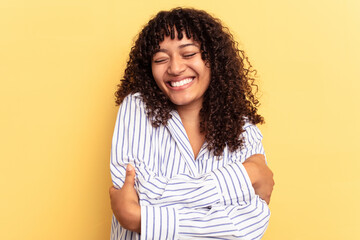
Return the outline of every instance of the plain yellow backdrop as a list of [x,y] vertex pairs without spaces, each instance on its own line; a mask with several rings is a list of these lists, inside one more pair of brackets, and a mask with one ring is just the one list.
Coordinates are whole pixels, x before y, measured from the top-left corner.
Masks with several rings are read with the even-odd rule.
[[206,10],[221,19],[232,31],[241,48],[245,49],[254,67],[258,70],[261,101],[260,112],[265,116],[266,124],[261,127],[269,164],[275,174],[276,185],[270,205],[272,215],[269,227],[263,240],[326,240],[360,239],[360,209],[358,201],[360,194],[359,154],[360,132],[360,2],[356,0],[307,0],[299,1],[277,0],[269,1],[261,0],[219,1],[205,0],[191,1],[51,0],[3,0],[0,4],[0,140],[0,193],[0,239],[8,240],[19,239],[90,240],[109,239],[111,215],[107,190],[110,185],[109,158],[112,134],[117,108],[114,103],[114,92],[122,74],[132,42],[143,25],[158,11],[178,6],[190,6]]

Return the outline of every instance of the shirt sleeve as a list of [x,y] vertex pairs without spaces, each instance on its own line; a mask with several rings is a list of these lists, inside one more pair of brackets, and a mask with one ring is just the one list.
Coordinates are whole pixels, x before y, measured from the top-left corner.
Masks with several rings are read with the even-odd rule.
[[257,196],[252,202],[242,206],[235,206],[233,205],[227,206],[215,204],[210,208],[184,208],[178,209],[165,207],[151,206],[142,206],[141,211],[142,220],[141,239],[211,239],[240,239],[244,240],[253,239],[261,239],[268,225],[270,215],[270,211],[266,203]]

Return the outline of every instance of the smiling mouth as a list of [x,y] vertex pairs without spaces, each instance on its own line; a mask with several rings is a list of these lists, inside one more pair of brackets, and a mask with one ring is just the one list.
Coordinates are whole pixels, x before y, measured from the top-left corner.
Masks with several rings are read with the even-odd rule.
[[194,80],[194,77],[190,78],[187,78],[180,81],[172,81],[169,83],[171,87],[180,87],[185,85],[188,84]]

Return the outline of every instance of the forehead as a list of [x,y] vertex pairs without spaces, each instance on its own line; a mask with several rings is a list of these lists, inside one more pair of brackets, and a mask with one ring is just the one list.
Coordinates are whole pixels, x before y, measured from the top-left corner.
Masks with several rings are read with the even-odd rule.
[[182,31],[180,35],[181,39],[179,39],[179,35],[175,28],[173,32],[174,33],[171,37],[171,33],[169,36],[163,35],[163,40],[159,43],[157,52],[161,52],[171,50],[180,50],[189,47],[195,47],[200,48],[200,43],[194,39],[192,35],[189,39],[187,36],[185,32],[186,31]]
[[180,40],[176,37],[173,39],[172,40],[170,36],[166,36],[163,41],[159,43],[159,50],[163,49],[172,48],[180,48],[180,49],[188,46],[192,46],[199,47],[199,44],[191,38],[184,37],[181,39]]

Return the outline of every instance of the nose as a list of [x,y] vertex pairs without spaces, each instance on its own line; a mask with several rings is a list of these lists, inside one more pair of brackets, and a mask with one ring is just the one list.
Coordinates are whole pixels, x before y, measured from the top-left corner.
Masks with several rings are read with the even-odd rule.
[[182,59],[178,57],[174,57],[170,60],[169,65],[167,70],[168,74],[173,75],[179,75],[183,72],[185,71],[186,67],[185,63],[184,63],[183,59]]

